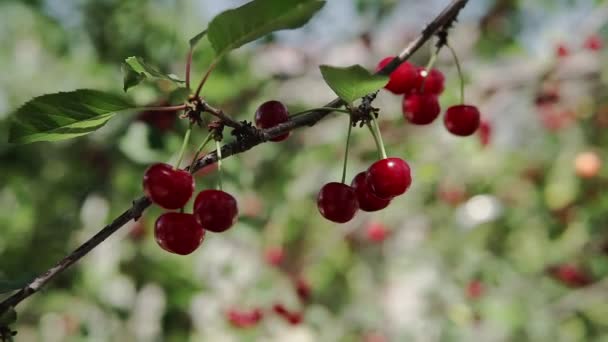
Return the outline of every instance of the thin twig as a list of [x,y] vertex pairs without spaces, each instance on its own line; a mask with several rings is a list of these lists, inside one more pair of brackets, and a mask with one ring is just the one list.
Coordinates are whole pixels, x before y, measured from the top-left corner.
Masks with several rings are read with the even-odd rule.
[[203,110],[203,111],[207,112],[220,119],[224,124],[225,125],[234,128],[241,128],[243,125],[239,122],[233,119],[229,116],[225,114],[222,110],[215,108],[208,104],[208,103],[204,101],[202,102]]
[[[150,199],[142,197],[133,202],[132,206],[82,245],[51,268],[36,278],[0,303],[0,315],[35,293],[57,275],[64,271],[110,236],[120,228],[131,220],[139,218],[145,209],[151,205]],[[288,121],[269,129],[262,130],[261,134],[249,136],[245,139],[226,144],[221,149],[221,154],[223,159],[246,151],[273,138],[284,134],[294,129],[314,125],[332,112],[325,109],[292,118]],[[467,4],[468,0],[455,0],[430,23],[414,41],[386,66],[377,73],[379,74],[388,75],[406,60],[447,23],[452,22],[463,7]],[[195,172],[206,166],[218,162],[217,151],[213,151],[198,160],[193,167]],[[335,99],[323,107],[337,108],[344,105],[343,100]]]

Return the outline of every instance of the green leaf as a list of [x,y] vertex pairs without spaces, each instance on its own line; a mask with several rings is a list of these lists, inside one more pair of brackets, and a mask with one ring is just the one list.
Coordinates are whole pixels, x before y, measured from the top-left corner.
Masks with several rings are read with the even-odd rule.
[[140,57],[133,56],[126,59],[123,64],[124,82],[123,90],[126,91],[130,88],[138,84],[146,78],[163,79],[171,81],[179,84],[184,82],[176,76],[172,74],[166,74],[162,72],[156,67],[147,63]]
[[325,81],[334,92],[343,100],[349,104],[356,100],[385,86],[389,80],[389,76],[379,75],[374,75],[360,65],[355,65],[343,68],[324,65],[319,67]]
[[325,1],[309,0],[254,0],[240,7],[223,12],[216,16],[209,24],[207,34],[213,48],[218,56],[222,55],[247,43],[262,37],[272,32],[285,29],[294,29],[302,26],[308,22],[314,14],[324,6]]
[[28,143],[40,141],[54,141],[72,138],[84,135],[94,131],[101,127],[118,112],[134,108],[133,104],[119,96],[95,90],[82,89],[75,91],[44,95],[31,100],[18,109],[14,115],[9,132],[9,142],[16,143]]

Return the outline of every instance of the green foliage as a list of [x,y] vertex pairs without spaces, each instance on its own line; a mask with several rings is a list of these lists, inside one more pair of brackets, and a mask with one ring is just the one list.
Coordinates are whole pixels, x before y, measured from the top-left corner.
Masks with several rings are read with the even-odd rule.
[[360,98],[385,86],[389,80],[389,76],[371,74],[368,70],[359,65],[355,65],[347,67],[334,67],[326,65],[321,65],[320,69],[324,79],[331,89],[343,100],[347,103],[351,103]]
[[118,112],[134,108],[133,104],[121,97],[108,93],[95,90],[82,89],[76,91],[42,95],[29,101],[16,111],[13,117],[13,121],[9,135],[9,142],[18,143],[28,143],[40,141],[54,141],[78,137],[93,132],[101,127]]
[[218,15],[209,23],[207,36],[217,55],[221,56],[232,50],[275,31],[287,29],[294,29],[302,26],[308,22],[316,12],[325,5],[325,1],[309,0],[255,0],[235,9],[228,10]]
[[176,76],[172,74],[166,74],[162,72],[156,67],[146,62],[140,57],[133,56],[128,58],[127,58],[123,64],[124,84],[123,88],[125,92],[130,88],[138,84],[147,78],[168,80],[180,84],[185,83]]

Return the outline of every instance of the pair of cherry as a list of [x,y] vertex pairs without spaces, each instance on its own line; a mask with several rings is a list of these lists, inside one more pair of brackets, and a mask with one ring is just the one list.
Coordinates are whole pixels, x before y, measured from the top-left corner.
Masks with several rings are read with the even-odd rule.
[[[223,232],[229,229],[236,221],[238,213],[237,203],[234,197],[228,193],[220,190],[208,189],[200,192],[195,198],[193,214],[178,212],[168,212],[163,214],[156,220],[154,233],[157,243],[164,249],[172,253],[183,255],[190,254],[199,247],[205,237],[205,231],[218,232]],[[143,183],[144,190],[149,199],[154,203],[165,209],[173,210],[183,208],[194,194],[195,184],[193,176],[188,172],[163,163],[157,163],[149,167],[144,174]]]
[[[389,83],[384,88],[395,94],[404,95],[402,103],[402,111],[405,119],[416,125],[426,125],[432,123],[439,115],[441,110],[438,98],[444,91],[445,78],[442,72],[433,68],[429,70],[414,65],[408,62],[404,62],[394,71],[390,75]],[[460,136],[470,136],[480,127],[480,111],[474,106],[461,104],[449,107],[444,116],[444,125],[450,133]],[[387,57],[379,62],[376,70],[380,70],[390,62],[394,57]]]
[[322,187],[317,198],[317,206],[322,216],[331,221],[338,223],[345,223],[351,220],[359,209],[369,212],[377,211],[386,208],[394,197],[401,195],[407,191],[412,181],[410,168],[407,162],[402,159],[392,157],[379,160],[372,164],[367,170],[356,175],[350,186],[343,183],[333,182],[327,184]]

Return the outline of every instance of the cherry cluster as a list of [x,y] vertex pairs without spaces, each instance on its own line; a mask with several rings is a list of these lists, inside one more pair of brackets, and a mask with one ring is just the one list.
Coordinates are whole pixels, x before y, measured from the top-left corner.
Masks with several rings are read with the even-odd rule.
[[317,198],[317,206],[322,216],[331,221],[338,223],[345,223],[351,220],[359,209],[368,212],[378,211],[387,207],[392,199],[405,193],[411,184],[412,180],[410,168],[406,160],[394,157],[379,160],[374,163],[365,171],[358,173],[352,181],[350,186],[344,183],[332,182],[325,184],[321,189]]
[[[221,190],[207,189],[200,192],[195,199],[193,213],[175,212],[168,212],[163,214],[156,220],[154,233],[157,243],[164,249],[174,254],[187,255],[197,249],[204,239],[205,231],[209,231],[218,233],[226,231],[236,222],[238,214],[237,202],[233,196]],[[152,202],[165,209],[173,210],[183,208],[193,195],[195,188],[195,182],[191,173],[164,163],[157,163],[149,167],[144,174],[143,185],[145,193]]]
[[[444,91],[445,78],[442,72],[434,68],[428,69],[416,66],[408,62],[403,62],[395,71],[390,74],[390,80],[384,88],[395,94],[403,96],[402,109],[404,118],[414,125],[427,125],[433,122],[439,115],[441,110],[438,98]],[[458,136],[469,136],[476,132],[480,125],[480,113],[477,107],[462,103],[448,108],[444,116],[444,125],[449,132]],[[380,70],[395,58],[390,56],[381,60],[377,66],[376,71]]]
[[[172,210],[181,209],[181,212],[168,212],[161,215],[155,222],[155,239],[162,248],[169,252],[182,255],[190,254],[198,248],[203,241],[206,231],[220,233],[228,230],[236,222],[238,215],[238,208],[236,199],[230,194],[222,190],[210,189],[203,190],[196,196],[192,214],[183,212],[183,208],[190,201],[195,189],[195,182],[192,173],[164,163],[157,163],[150,166],[144,174],[143,185],[145,193],[152,202],[165,209]],[[289,120],[289,115],[286,107],[280,101],[268,101],[261,105],[255,113],[255,120],[257,128],[268,128]],[[282,141],[288,137],[289,133],[270,139],[274,141]]]

